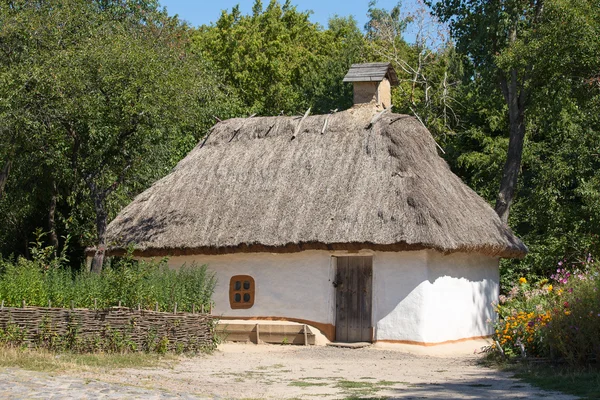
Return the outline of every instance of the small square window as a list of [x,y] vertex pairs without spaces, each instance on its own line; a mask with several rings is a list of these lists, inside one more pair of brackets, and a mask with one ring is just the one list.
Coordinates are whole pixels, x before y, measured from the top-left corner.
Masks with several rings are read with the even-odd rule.
[[254,305],[255,291],[255,282],[252,277],[245,275],[232,276],[230,282],[230,307],[233,309],[245,309],[250,308]]

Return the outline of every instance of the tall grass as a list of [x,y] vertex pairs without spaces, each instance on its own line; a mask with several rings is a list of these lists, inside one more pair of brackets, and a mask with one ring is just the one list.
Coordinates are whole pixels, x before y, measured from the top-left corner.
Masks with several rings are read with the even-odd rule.
[[121,304],[126,306],[135,307],[139,306],[146,309],[155,309],[157,303],[160,311],[172,311],[176,302],[179,311],[192,311],[193,305],[198,311],[203,306],[209,308],[216,281],[213,274],[208,272],[206,267],[194,264],[176,269],[169,269],[166,259],[158,261],[134,260],[130,255],[118,260],[113,260],[112,265],[105,267],[100,275],[84,271],[75,272],[63,266],[67,263],[60,262],[60,257],[50,257],[50,252],[39,252],[34,254],[34,259],[0,260],[0,298],[6,306],[18,307],[25,301],[28,306],[48,306],[49,302],[53,307],[104,308]]

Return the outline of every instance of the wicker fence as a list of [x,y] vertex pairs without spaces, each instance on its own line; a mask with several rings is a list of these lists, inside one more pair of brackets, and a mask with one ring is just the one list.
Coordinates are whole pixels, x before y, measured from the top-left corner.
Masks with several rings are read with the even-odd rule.
[[25,346],[55,349],[67,349],[86,352],[91,351],[138,351],[142,350],[163,352],[168,351],[195,351],[214,348],[214,321],[212,315],[204,313],[162,312],[118,307],[96,310],[41,307],[0,307],[0,342]]

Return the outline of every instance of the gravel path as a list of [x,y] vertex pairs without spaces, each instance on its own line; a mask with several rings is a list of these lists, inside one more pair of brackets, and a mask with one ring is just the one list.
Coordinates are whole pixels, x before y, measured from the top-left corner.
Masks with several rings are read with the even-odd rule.
[[172,368],[137,369],[117,370],[100,373],[71,373],[67,375],[53,375],[13,369],[0,370],[0,398],[23,399],[39,398],[82,399],[250,399],[340,399],[360,397],[390,399],[510,399],[548,397],[561,400],[576,399],[571,396],[542,391],[515,379],[508,374],[478,365],[478,356],[444,357],[445,358],[409,354],[393,350],[384,350],[375,348],[349,349],[318,347],[225,344],[213,355],[183,359]]
[[151,400],[174,399],[201,399],[202,397],[189,394],[182,394],[153,389],[145,389],[127,385],[110,383],[61,375],[55,375],[12,368],[0,370],[0,399],[59,399],[63,400],[78,399],[147,399]]

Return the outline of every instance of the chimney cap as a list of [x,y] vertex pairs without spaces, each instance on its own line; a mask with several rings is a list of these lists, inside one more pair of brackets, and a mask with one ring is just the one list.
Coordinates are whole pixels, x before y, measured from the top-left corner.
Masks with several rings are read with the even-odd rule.
[[399,83],[395,70],[390,63],[365,63],[361,64],[353,64],[344,78],[342,82],[379,82],[386,78],[390,81],[391,86],[397,86]]

